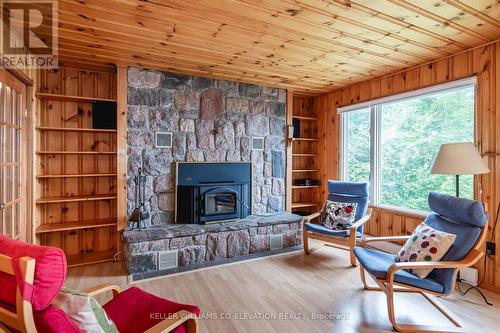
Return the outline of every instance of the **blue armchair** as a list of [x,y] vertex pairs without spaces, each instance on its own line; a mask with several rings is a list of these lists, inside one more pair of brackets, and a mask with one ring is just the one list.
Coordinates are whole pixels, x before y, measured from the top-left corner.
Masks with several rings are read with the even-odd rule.
[[331,180],[328,183],[328,192],[329,190],[328,200],[333,201],[351,203],[357,203],[357,208],[355,214],[354,224],[347,230],[333,230],[312,222],[315,219],[321,216],[321,211],[305,217],[303,227],[303,241],[305,254],[309,254],[308,238],[319,240],[340,248],[350,250],[350,260],[352,266],[357,266],[356,260],[352,250],[356,244],[356,240],[363,236],[364,228],[364,224],[371,218],[371,209],[368,208],[369,199],[368,184],[364,183],[343,182]]
[[[360,247],[355,247],[353,251],[360,264],[361,279],[365,289],[383,291],[387,298],[389,318],[395,330],[403,332],[439,331],[454,332],[463,332],[463,327],[458,318],[437,302],[434,295],[447,296],[454,290],[458,268],[473,266],[483,255],[480,249],[485,241],[488,217],[485,208],[481,202],[435,193],[430,193],[428,198],[429,206],[433,212],[423,222],[435,229],[456,235],[456,239],[440,262],[395,262],[395,256],[375,249],[366,247],[369,243],[380,241],[397,241],[406,240],[411,236],[403,236],[368,238],[362,240]],[[394,291],[416,292],[422,294],[426,299],[451,320],[456,327],[452,329],[429,326],[401,324],[397,323],[395,316],[394,303]],[[417,269],[419,268],[430,268],[434,270],[425,278],[420,278],[410,273],[407,269]],[[379,287],[371,287],[366,283],[365,270],[373,279]]]

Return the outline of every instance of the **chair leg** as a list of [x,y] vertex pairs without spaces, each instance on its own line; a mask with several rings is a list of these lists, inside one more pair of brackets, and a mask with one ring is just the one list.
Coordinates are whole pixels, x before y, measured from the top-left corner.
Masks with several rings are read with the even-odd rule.
[[353,267],[357,267],[358,265],[357,261],[352,248],[349,249],[350,255],[350,260],[351,264]]
[[350,260],[351,264],[353,267],[357,267],[358,266],[356,258],[354,253],[353,250],[356,245],[356,233],[351,232],[350,236],[349,237],[349,244]]
[[382,289],[378,287],[374,287],[370,286],[369,285],[366,280],[366,275],[365,270],[362,265],[361,267],[360,265],[360,275],[362,283],[363,283],[364,289],[372,291],[383,291]]
[[198,333],[199,331],[198,319],[196,318],[191,318],[185,322],[186,326],[186,333]]
[[309,254],[309,251],[308,232],[304,227],[303,232],[303,245],[305,254]]
[[399,332],[454,332],[452,333],[461,332],[469,332],[464,329],[462,325],[456,316],[449,311],[445,306],[441,304],[436,300],[432,299],[431,296],[421,293],[424,297],[451,321],[455,326],[453,327],[444,327],[430,326],[411,324],[399,324],[396,319],[394,301],[395,291],[392,286],[388,286],[386,291],[388,312],[389,319],[394,329]]

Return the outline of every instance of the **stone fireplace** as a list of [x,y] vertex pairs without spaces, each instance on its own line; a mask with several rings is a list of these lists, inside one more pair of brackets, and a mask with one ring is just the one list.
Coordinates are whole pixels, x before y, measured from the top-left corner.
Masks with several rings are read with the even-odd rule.
[[[146,223],[149,229],[125,231],[121,236],[125,244],[125,262],[132,280],[136,280],[296,249],[302,244],[302,217],[284,212],[285,198],[285,161],[286,91],[282,89],[139,69],[129,68],[128,76],[128,212],[133,211],[135,187],[133,179],[139,168],[143,170],[146,178],[145,193],[145,207],[151,214]],[[171,146],[155,147],[155,134],[172,135]]]
[[[185,76],[164,72],[130,68],[128,74],[128,212],[133,211],[135,187],[133,178],[140,166],[146,175],[146,208],[151,214],[145,225],[165,225],[175,222],[175,167],[177,162],[250,162],[252,166],[252,175],[251,210],[253,214],[259,214],[283,211],[285,202],[285,159],[286,93],[283,89],[190,76]],[[172,148],[155,148],[154,141],[156,132],[172,132]],[[252,139],[257,137],[263,140],[263,146],[258,150],[252,148]]]
[[251,212],[251,163],[247,162],[200,163],[178,162],[176,168],[177,172],[176,183],[176,210],[175,219],[176,223],[203,224],[246,218]]

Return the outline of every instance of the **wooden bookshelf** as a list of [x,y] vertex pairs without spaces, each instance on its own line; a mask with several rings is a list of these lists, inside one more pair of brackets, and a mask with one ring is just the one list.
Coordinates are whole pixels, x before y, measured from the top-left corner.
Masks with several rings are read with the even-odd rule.
[[301,186],[297,185],[293,185],[295,186],[292,186],[292,189],[304,189],[319,188],[319,185],[302,185],[304,186],[300,185]]
[[[312,121],[317,121],[320,119],[316,117],[306,116],[293,115],[292,118],[299,119],[299,120]],[[300,98],[299,96],[298,98]]]
[[105,129],[83,128],[61,127],[36,127],[36,130],[42,132],[46,131],[49,132],[63,132],[82,133],[115,133],[118,131],[115,129]]
[[116,102],[116,99],[99,98],[93,97],[89,97],[70,95],[53,94],[38,92],[40,93],[36,93],[36,97],[41,100],[49,100],[54,101],[71,102],[82,103],[103,102]]
[[[35,172],[37,181],[35,187],[35,232],[38,243],[62,248],[65,252],[69,266],[78,266],[93,263],[112,261],[119,247],[117,211],[117,130],[93,128],[92,113],[92,102],[116,102],[116,73],[95,71],[84,69],[62,67],[57,71],[42,71],[39,79],[37,98],[41,101],[50,101],[38,103],[39,110],[36,121],[36,141]],[[76,91],[83,95],[91,93],[99,97],[79,96]]]
[[293,141],[308,141],[315,142],[319,141],[319,139],[315,138],[293,138]]
[[92,264],[102,263],[114,261],[114,257],[116,254],[116,250],[106,250],[108,251],[88,252],[84,252],[80,254],[67,256],[67,261],[68,267],[74,267]]
[[114,219],[98,219],[94,220],[84,221],[66,222],[52,223],[40,225],[36,230],[37,235],[38,234],[65,231],[84,229],[95,228],[107,227],[116,226],[118,220]]
[[312,213],[317,210],[320,203],[320,185],[306,186],[302,186],[294,185],[297,179],[319,179],[318,143],[319,141],[319,120],[314,108],[314,99],[309,97],[294,96],[293,101],[293,109],[292,118],[299,123],[299,136],[292,139],[292,166],[291,207],[292,211],[303,211]]
[[295,202],[293,203],[292,204],[292,209],[299,208],[307,208],[316,207],[320,205],[319,203],[311,202]]
[[43,197],[36,200],[37,205],[38,204],[61,203],[76,202],[90,201],[107,200],[111,200],[116,199],[116,195],[105,195],[87,196],[83,195],[81,196],[72,196],[50,197]]
[[104,151],[61,151],[53,150],[51,151],[37,151],[36,154],[43,155],[93,155],[116,155],[116,152]]
[[115,177],[118,175],[115,173],[93,173],[89,174],[84,173],[80,174],[58,174],[46,175],[48,174],[42,175],[37,175],[36,178],[38,179],[59,178],[78,178],[99,177]]
[[319,155],[315,153],[294,153],[291,155],[298,157],[316,157]]

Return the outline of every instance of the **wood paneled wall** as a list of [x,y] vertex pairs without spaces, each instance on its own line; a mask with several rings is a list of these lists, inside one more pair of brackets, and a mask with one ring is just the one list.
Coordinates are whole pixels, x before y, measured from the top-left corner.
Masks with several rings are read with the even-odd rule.
[[[320,118],[320,175],[323,186],[321,195],[325,197],[327,192],[326,185],[328,179],[339,179],[339,118],[336,111],[338,107],[399,93],[476,75],[478,79],[476,107],[476,142],[481,152],[486,156],[491,172],[476,178],[480,183],[482,190],[477,193],[477,197],[488,204],[490,212],[489,239],[491,235],[496,209],[500,201],[500,82],[500,40],[475,49],[391,75],[352,85],[315,98],[315,106]],[[423,217],[376,208],[372,218],[367,227],[367,233],[374,235],[391,235],[410,234]],[[478,265],[481,277],[486,274],[483,286],[500,293],[500,271],[500,255],[486,258],[486,265],[481,261]],[[500,232],[496,231],[495,241],[498,245],[500,241]]]

